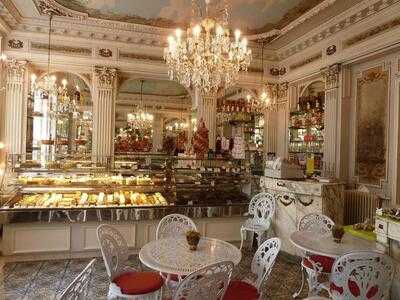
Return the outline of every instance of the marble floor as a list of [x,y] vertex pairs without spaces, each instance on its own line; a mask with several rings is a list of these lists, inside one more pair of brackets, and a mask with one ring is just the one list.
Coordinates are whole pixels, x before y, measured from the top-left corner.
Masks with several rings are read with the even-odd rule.
[[[36,261],[16,262],[2,262],[1,265],[0,299],[11,299],[15,300],[26,299],[56,299],[64,289],[73,279],[86,265],[90,261],[90,257],[83,259],[47,260]],[[280,256],[277,261],[271,274],[264,288],[266,296],[265,299],[287,300],[291,298],[292,293],[296,291],[299,286],[301,277],[298,263],[291,261],[285,257]],[[94,274],[92,278],[89,290],[89,299],[105,299],[108,288],[108,280],[105,268],[102,260],[100,257],[96,262]],[[234,272],[234,278],[240,278],[249,277],[250,271],[250,266],[253,255],[251,250],[245,251],[241,262],[236,268]],[[130,258],[130,264],[137,267],[139,263],[138,257],[135,255]],[[306,291],[303,291],[302,298],[306,296]]]

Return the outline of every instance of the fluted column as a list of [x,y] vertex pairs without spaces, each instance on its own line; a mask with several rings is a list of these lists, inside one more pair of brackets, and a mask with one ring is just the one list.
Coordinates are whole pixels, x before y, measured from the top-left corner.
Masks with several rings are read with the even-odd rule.
[[155,152],[161,151],[162,147],[164,123],[164,116],[161,114],[154,114],[153,127],[152,150]]
[[216,118],[217,98],[215,94],[210,94],[201,97],[197,103],[197,117],[198,123],[202,119],[204,122],[206,127],[209,131],[209,148],[214,150],[216,141]]
[[325,80],[325,107],[324,130],[324,169],[328,171],[330,176],[337,176],[337,154],[339,150],[338,138],[340,118],[340,103],[339,82],[341,66],[337,64],[322,70],[322,74]]
[[113,68],[96,66],[94,69],[93,80],[94,78],[93,94],[93,132],[92,155],[94,161],[101,161],[108,157],[112,157],[114,153],[114,149],[113,145],[115,126],[115,106],[117,77],[117,69]]
[[26,143],[26,119],[27,109],[26,105],[27,101],[26,97],[27,97],[28,76],[26,68],[27,66],[27,61],[9,60],[6,65],[6,84],[5,91],[6,95],[5,108],[5,139],[6,151],[10,154],[24,154],[26,151],[25,147]]
[[272,111],[268,111],[264,112],[264,145],[265,153],[277,153],[277,119],[276,112]]

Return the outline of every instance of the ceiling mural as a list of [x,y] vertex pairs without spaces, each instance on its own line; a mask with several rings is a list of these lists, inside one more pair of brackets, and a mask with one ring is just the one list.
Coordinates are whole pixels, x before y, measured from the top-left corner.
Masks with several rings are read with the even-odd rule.
[[[143,87],[143,94],[146,95],[172,96],[180,96],[189,95],[186,89],[175,81],[157,80],[144,80]],[[133,80],[128,80],[123,83],[120,88],[120,93],[125,93],[140,94],[141,88],[141,79],[135,79]]]
[[[60,4],[67,8],[88,14],[90,17],[134,23],[149,25],[168,28],[178,26],[184,26],[190,20],[191,10],[191,0],[161,0],[143,1],[121,0],[55,0]],[[269,31],[273,29],[280,29],[312,8],[324,0],[229,0],[231,17],[230,21],[232,27],[240,29],[248,33],[257,33]],[[204,7],[204,0],[197,0],[200,6]],[[215,5],[221,0],[212,0],[211,3]]]

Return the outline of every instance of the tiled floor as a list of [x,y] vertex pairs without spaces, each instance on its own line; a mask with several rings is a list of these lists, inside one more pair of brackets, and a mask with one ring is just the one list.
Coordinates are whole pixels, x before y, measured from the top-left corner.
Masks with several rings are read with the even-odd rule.
[[[1,280],[0,291],[0,299],[11,299],[15,300],[24,299],[54,299],[58,297],[63,290],[86,265],[91,259],[85,259],[59,260],[54,260],[26,262],[9,262],[2,265],[0,276]],[[299,286],[301,280],[299,265],[280,256],[265,286],[266,295],[266,299],[287,300],[291,299],[292,293],[296,291]],[[105,299],[107,294],[108,286],[108,280],[102,259],[99,258],[96,263],[89,291],[89,299]],[[240,278],[249,277],[250,266],[253,253],[249,251],[244,253],[243,258],[239,266],[235,269],[234,278]],[[129,263],[137,267],[139,263],[137,256],[133,256]],[[306,296],[305,290],[302,296]]]

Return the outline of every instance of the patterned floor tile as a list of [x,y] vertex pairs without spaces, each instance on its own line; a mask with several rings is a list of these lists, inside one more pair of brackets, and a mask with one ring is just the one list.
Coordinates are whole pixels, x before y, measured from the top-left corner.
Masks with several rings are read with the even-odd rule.
[[[7,274],[7,279],[0,279],[0,299],[47,299],[53,299],[58,297],[62,292],[85,267],[89,263],[91,259],[85,259],[57,260],[49,261],[9,263],[4,265],[3,273]],[[263,289],[265,292],[265,299],[279,300],[284,299],[286,300],[291,299],[291,295],[296,292],[300,285],[301,277],[300,268],[298,262],[288,260],[284,257],[280,256],[275,264],[267,283]],[[95,265],[95,271],[93,275],[88,294],[88,299],[106,299],[109,283],[103,260],[98,258]],[[244,249],[242,260],[239,265],[235,268],[233,278],[240,279],[251,277],[250,273],[251,264],[254,252],[248,249]],[[137,269],[140,264],[137,255],[130,257],[129,264]],[[301,298],[305,297],[307,294],[306,288],[301,295]],[[163,295],[170,294],[166,290]]]

